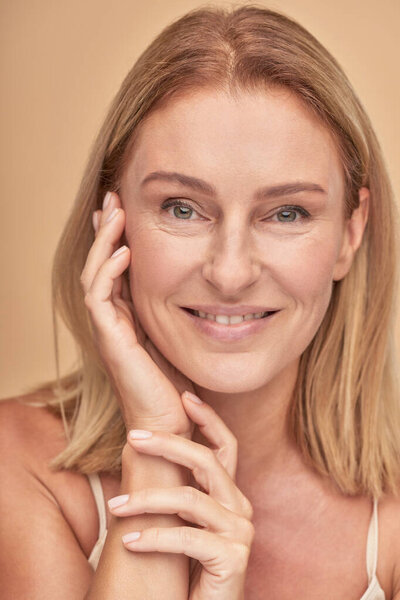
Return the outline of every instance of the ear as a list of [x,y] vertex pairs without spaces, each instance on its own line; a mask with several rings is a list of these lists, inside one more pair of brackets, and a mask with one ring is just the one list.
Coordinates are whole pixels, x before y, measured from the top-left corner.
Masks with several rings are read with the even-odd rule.
[[336,281],[343,279],[350,269],[352,264],[355,253],[361,244],[369,212],[370,192],[368,188],[362,187],[359,191],[359,206],[353,212],[350,218],[346,219],[344,226],[344,230],[340,252],[333,272],[333,280]]

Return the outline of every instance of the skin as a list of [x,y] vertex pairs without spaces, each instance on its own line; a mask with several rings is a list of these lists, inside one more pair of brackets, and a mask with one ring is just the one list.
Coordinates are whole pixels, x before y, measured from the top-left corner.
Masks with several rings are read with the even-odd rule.
[[[315,579],[315,593],[325,595],[341,570],[345,575],[340,593],[359,594],[360,580],[347,584],[349,544],[357,535],[370,509],[369,499],[352,500],[337,493],[305,464],[288,432],[287,413],[296,379],[300,356],[314,337],[329,305],[333,283],[346,275],[361,241],[368,215],[369,190],[359,190],[360,206],[347,221],[344,217],[344,180],[338,153],[328,130],[317,121],[289,90],[277,89],[269,92],[235,97],[202,91],[169,103],[142,123],[122,178],[119,197],[115,193],[95,226],[97,236],[82,277],[86,303],[108,360],[109,372],[120,397],[127,429],[140,417],[153,437],[134,441],[128,435],[128,447],[187,467],[200,487],[195,496],[192,487],[158,488],[124,495],[123,516],[152,512],[177,514],[187,521],[206,527],[142,527],[139,541],[122,540],[129,550],[183,553],[199,561],[205,568],[195,571],[190,598],[239,599],[262,588],[266,571],[271,593],[293,595],[300,573],[307,588],[308,570],[320,561],[321,580]],[[202,336],[178,307],[199,303],[256,304],[280,310],[264,329],[240,341],[225,343]],[[184,419],[159,425],[153,418],[180,414],[166,381],[176,382],[177,372],[185,390],[189,384],[206,403],[208,413],[193,413],[182,396],[182,404],[189,419],[199,426],[192,436]],[[176,182],[154,181],[143,187],[142,180],[154,171],[177,172],[204,180],[216,189],[212,196]],[[258,188],[306,181],[316,189],[255,200]],[[309,558],[301,571],[286,572],[306,545]],[[324,574],[326,566],[343,547],[343,564]],[[122,253],[107,259],[123,233],[127,245]],[[163,206],[170,199],[184,199],[187,209]],[[130,290],[125,290],[120,275],[128,267]],[[143,346],[167,377],[163,382]],[[255,530],[258,535],[248,570],[247,564]],[[132,329],[132,315],[141,345],[136,344]],[[353,514],[344,528],[341,524],[344,513]],[[220,506],[229,508],[224,525]],[[306,538],[296,535],[299,522]],[[274,567],[276,559],[282,566],[280,572]],[[338,533],[338,540],[325,546]],[[173,422],[176,431],[167,432]]]
[[[150,439],[128,439],[122,454],[122,479],[109,480],[106,495],[125,494],[112,499],[111,513],[125,518],[111,520],[101,562],[94,578],[74,537],[64,535],[65,518],[52,514],[54,531],[63,532],[41,551],[42,573],[35,567],[35,582],[48,582],[48,566],[59,551],[60,577],[65,598],[91,587],[85,598],[106,598],[117,585],[120,598],[168,589],[171,597],[187,597],[180,570],[169,563],[157,582],[146,578],[151,563],[142,559],[146,552],[179,553],[198,561],[190,579],[190,600],[239,600],[269,596],[286,600],[300,594],[307,598],[360,597],[366,587],[365,538],[371,507],[369,498],[347,498],[328,489],[319,476],[307,470],[287,433],[287,412],[297,372],[299,357],[316,333],[329,303],[333,282],[345,276],[359,247],[368,215],[368,189],[359,190],[360,206],[348,221],[343,218],[343,179],[339,157],[329,134],[287,90],[241,96],[235,99],[214,92],[191,95],[154,112],[142,126],[123,178],[120,196],[112,193],[108,206],[93,214],[96,236],[81,277],[86,303],[103,360],[116,389],[126,426],[152,429]],[[240,342],[225,344],[204,338],[181,316],[179,305],[214,302],[267,304],[281,311],[266,329]],[[399,576],[394,560],[399,537],[394,526],[399,506],[380,506],[380,543],[378,575],[388,598],[399,599]],[[153,183],[144,193],[138,184],[150,172],[163,169],[199,177],[213,184],[218,192],[212,199],[181,185]],[[307,193],[255,202],[253,195],[258,187],[297,180],[315,182],[326,190],[326,195]],[[172,196],[196,205],[196,219],[179,219],[173,208],[161,211],[161,203]],[[15,497],[26,500],[26,510],[18,510],[18,515],[32,513],[31,496],[26,494],[26,479],[19,478],[22,493],[3,495],[3,511],[10,515]],[[32,568],[25,558],[18,564],[10,555],[7,586],[18,586],[26,597],[25,579],[12,571]],[[35,531],[35,521],[21,528],[22,548],[40,547],[42,525]],[[184,465],[200,487],[186,486],[168,466]],[[310,220],[281,210],[287,203],[301,206],[311,214]],[[196,405],[179,393],[192,387],[206,403]],[[139,552],[140,562],[130,563],[119,542],[122,533],[126,549]],[[123,235],[129,247],[115,257],[110,255],[121,243]],[[130,290],[125,289],[121,275],[129,267]],[[55,497],[71,498],[71,482]],[[187,524],[160,519],[178,514]],[[141,531],[139,541],[129,541],[133,528]],[[134,581],[125,575],[133,565],[138,576]],[[300,221],[283,222],[278,216],[292,216]],[[155,463],[141,462],[140,458],[165,459]],[[82,522],[73,529],[84,536]],[[45,503],[37,513],[48,515]],[[5,450],[15,446],[5,438]],[[41,485],[36,498],[44,498]],[[14,540],[14,524],[8,533]],[[23,415],[21,423],[31,422]]]
[[[344,217],[344,180],[340,159],[331,135],[288,89],[276,89],[272,91],[240,95],[237,99],[221,93],[201,91],[179,99],[152,113],[141,128],[122,179],[120,195],[126,218],[125,235],[131,254],[129,269],[131,295],[143,328],[159,351],[194,383],[196,393],[216,410],[238,440],[241,453],[240,474],[282,467],[282,461],[298,460],[297,452],[287,432],[287,411],[295,382],[300,356],[312,340],[327,310],[334,281],[346,276],[361,240],[368,214],[369,191],[363,187],[359,192],[360,206],[347,221]],[[259,304],[281,309],[272,322],[259,333],[229,344],[201,336],[181,312],[180,306],[219,302],[229,304]],[[148,173],[161,170],[181,173],[205,180],[216,188],[216,196],[209,196],[178,183],[154,180],[141,188],[141,183]],[[311,182],[321,186],[327,193],[305,192],[257,201],[253,198],[257,188],[295,181]],[[179,198],[189,204],[192,210],[171,207],[162,211],[161,204],[169,198]],[[310,218],[304,219],[300,213],[278,213],[286,205],[297,205],[309,212]]]

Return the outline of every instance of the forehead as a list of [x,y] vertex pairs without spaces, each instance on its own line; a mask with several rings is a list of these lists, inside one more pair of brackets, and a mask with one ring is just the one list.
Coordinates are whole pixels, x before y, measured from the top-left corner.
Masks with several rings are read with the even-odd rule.
[[272,90],[238,94],[235,98],[222,92],[211,91],[199,91],[171,100],[162,107],[153,111],[139,127],[123,178],[139,183],[149,172],[157,170],[178,171],[203,178],[228,192],[228,178],[233,187],[248,185],[251,177],[254,185],[294,180],[310,180],[321,185],[330,192],[340,192],[343,188],[342,166],[331,132],[306,108],[301,100],[287,88],[277,88]]

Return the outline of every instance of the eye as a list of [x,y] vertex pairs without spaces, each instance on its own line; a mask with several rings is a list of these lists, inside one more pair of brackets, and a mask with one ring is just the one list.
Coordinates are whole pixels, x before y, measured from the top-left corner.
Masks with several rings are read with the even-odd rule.
[[163,203],[161,207],[162,210],[166,210],[173,207],[172,215],[171,213],[168,213],[180,220],[198,220],[196,219],[192,219],[189,217],[193,214],[197,214],[195,210],[188,204],[180,200],[176,199],[170,199]]
[[[277,216],[277,220],[282,223],[290,223],[297,222],[308,219],[310,215],[306,210],[301,207],[297,206],[284,206],[280,210],[276,212],[274,216]],[[296,217],[300,215],[297,219]]]

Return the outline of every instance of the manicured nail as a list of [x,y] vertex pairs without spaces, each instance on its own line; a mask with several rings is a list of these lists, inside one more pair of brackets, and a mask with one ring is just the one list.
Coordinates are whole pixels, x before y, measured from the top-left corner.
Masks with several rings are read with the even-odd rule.
[[203,401],[198,397],[192,393],[188,391],[185,391],[184,393],[185,397],[189,399],[193,402],[197,404],[203,404]]
[[136,531],[135,531],[122,536],[122,539],[124,543],[128,543],[136,540],[140,537],[141,533],[142,532]]
[[152,432],[145,430],[130,430],[129,435],[130,439],[146,439],[151,437],[152,436]]
[[111,193],[112,192],[108,191],[105,196],[103,202],[103,212],[106,209],[109,204],[111,197]]
[[119,209],[118,208],[114,208],[114,209],[107,218],[106,221],[106,223],[112,220],[116,215],[119,211]]
[[124,245],[115,251],[111,256],[111,257],[115,257],[124,252],[127,250],[127,246]]
[[96,233],[98,229],[99,220],[99,216],[97,212],[95,210],[92,215],[92,221],[93,227],[95,231]]
[[109,509],[110,508],[116,508],[123,505],[127,503],[129,496],[128,494],[123,494],[125,495],[121,495],[111,498],[108,502]]

